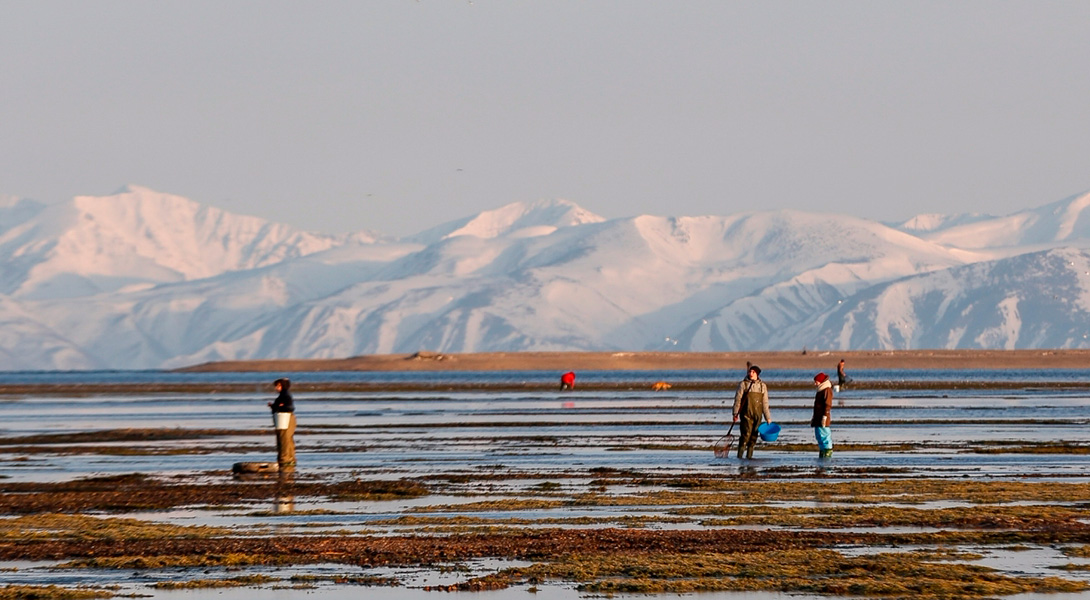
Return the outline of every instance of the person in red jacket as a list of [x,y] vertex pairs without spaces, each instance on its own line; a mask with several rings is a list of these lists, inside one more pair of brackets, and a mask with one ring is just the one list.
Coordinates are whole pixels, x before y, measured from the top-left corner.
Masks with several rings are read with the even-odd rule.
[[561,376],[560,383],[560,390],[573,390],[575,382],[575,373],[570,371],[565,373]]

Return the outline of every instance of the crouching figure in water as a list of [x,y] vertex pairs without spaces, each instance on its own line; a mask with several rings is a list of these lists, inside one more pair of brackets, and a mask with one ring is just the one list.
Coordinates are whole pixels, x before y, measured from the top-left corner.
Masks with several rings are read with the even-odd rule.
[[576,376],[574,372],[570,371],[563,374],[560,379],[560,391],[569,390],[567,391],[574,390]]
[[754,449],[758,436],[758,429],[762,416],[767,423],[772,423],[768,403],[768,393],[766,384],[760,378],[761,368],[753,364],[748,370],[746,378],[740,383],[733,406],[733,421],[739,423],[740,432],[737,458],[752,458]]
[[821,372],[814,377],[814,382],[817,387],[812,418],[810,425],[814,427],[815,435],[819,448],[819,458],[828,458],[832,456],[833,445],[830,428],[831,420],[831,410],[833,402],[833,391],[831,382],[825,373]]

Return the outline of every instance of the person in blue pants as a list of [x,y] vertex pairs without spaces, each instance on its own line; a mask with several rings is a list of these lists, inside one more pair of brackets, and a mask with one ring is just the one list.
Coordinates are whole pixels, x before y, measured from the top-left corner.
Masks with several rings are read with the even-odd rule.
[[819,448],[819,458],[831,458],[833,446],[830,429],[831,419],[831,410],[833,402],[833,391],[831,382],[826,374],[822,372],[814,376],[814,382],[817,387],[814,404],[813,414],[810,425],[814,428],[816,438]]

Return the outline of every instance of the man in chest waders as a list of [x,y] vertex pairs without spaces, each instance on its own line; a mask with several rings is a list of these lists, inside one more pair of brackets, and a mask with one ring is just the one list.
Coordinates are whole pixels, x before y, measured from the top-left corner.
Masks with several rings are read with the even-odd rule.
[[277,398],[268,404],[272,411],[276,428],[276,435],[278,462],[281,467],[294,467],[296,462],[295,447],[293,436],[296,429],[296,419],[294,413],[294,405],[292,396],[289,391],[291,381],[286,378],[280,378],[273,383],[278,394]]
[[742,381],[736,394],[733,406],[733,420],[740,425],[740,433],[737,458],[752,458],[755,444],[758,437],[758,429],[762,416],[766,422],[771,423],[771,419],[768,404],[767,386],[760,378],[761,369],[755,365],[749,367],[746,379]]

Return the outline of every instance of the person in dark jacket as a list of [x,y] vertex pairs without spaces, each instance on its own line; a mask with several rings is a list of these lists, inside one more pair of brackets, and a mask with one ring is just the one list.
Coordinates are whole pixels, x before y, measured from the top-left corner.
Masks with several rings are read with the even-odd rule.
[[755,365],[751,365],[747,373],[747,377],[741,382],[737,391],[732,411],[734,422],[739,422],[740,430],[739,442],[737,455],[739,459],[753,457],[753,450],[758,437],[758,429],[762,416],[766,422],[771,423],[769,407],[767,386],[760,378],[761,368]]
[[273,401],[268,403],[273,413],[281,412],[290,413],[294,413],[294,407],[293,398],[289,392],[290,386],[290,380],[286,378],[281,378],[274,381],[274,387],[278,394],[277,398]]
[[814,429],[816,438],[819,448],[819,458],[831,458],[833,446],[830,429],[831,419],[831,410],[833,402],[833,391],[831,382],[826,374],[822,372],[814,376],[814,382],[817,387],[815,398],[812,418],[810,424]]
[[[276,431],[278,463],[282,466],[294,466],[296,461],[293,436],[296,428],[296,418],[294,414],[294,404],[292,396],[289,391],[291,383],[288,378],[280,378],[274,381],[274,387],[278,393],[277,399],[267,404],[272,409]],[[278,419],[278,414],[287,416],[286,420],[282,416]]]

